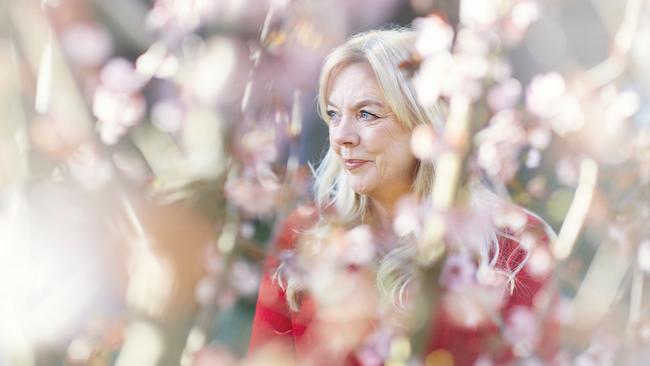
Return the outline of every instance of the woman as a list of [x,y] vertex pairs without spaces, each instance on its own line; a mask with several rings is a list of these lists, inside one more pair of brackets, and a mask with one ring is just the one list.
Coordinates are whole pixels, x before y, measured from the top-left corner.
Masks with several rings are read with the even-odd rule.
[[[253,327],[250,350],[256,351],[270,344],[280,344],[290,350],[300,364],[380,364],[408,356],[391,349],[391,343],[418,327],[417,321],[404,315],[417,312],[412,308],[417,289],[414,259],[420,226],[407,222],[396,226],[398,213],[408,207],[426,211],[431,195],[435,169],[432,163],[416,159],[411,152],[411,134],[417,125],[426,125],[439,132],[442,126],[442,116],[438,110],[423,107],[418,101],[412,82],[400,66],[411,58],[415,34],[408,30],[371,31],[354,37],[328,55],[321,74],[318,105],[321,116],[329,126],[329,150],[315,174],[315,208],[298,210],[292,215],[278,239],[280,259],[270,257],[261,286]],[[522,335],[521,319],[531,319],[533,305],[545,286],[548,274],[532,273],[525,265],[531,249],[517,243],[524,230],[541,245],[548,245],[548,236],[543,224],[532,216],[523,214],[523,225],[518,228],[497,228],[489,216],[500,209],[512,208],[477,183],[472,190],[472,221],[462,220],[445,235],[445,244],[450,255],[442,270],[440,297],[433,302],[443,304],[433,308],[427,346],[428,357],[450,359],[457,365],[473,364],[479,359],[499,364],[510,362],[517,355],[549,360],[553,351],[546,323],[523,323],[536,326],[535,334]],[[368,256],[368,242],[374,245]],[[513,289],[503,292],[506,283]]]

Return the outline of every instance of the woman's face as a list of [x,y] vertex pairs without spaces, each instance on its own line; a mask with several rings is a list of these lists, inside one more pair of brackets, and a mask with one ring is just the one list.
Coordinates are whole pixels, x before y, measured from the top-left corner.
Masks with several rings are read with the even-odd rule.
[[417,162],[410,150],[410,131],[398,121],[386,102],[372,70],[367,63],[355,63],[344,67],[332,75],[327,103],[327,114],[329,118],[329,132],[330,144],[340,160],[353,190],[357,193],[366,195],[373,199],[386,204],[393,204],[402,195],[410,191]]

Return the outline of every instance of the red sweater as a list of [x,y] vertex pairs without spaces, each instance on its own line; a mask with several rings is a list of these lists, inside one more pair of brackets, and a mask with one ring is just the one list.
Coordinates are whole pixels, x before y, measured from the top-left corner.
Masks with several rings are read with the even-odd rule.
[[[550,362],[554,356],[558,347],[558,326],[556,321],[544,321],[531,329],[525,329],[531,324],[528,310],[532,310],[536,297],[549,284],[550,274],[534,276],[531,262],[539,263],[540,257],[530,260],[516,276],[514,291],[506,296],[500,309],[501,317],[507,325],[504,329],[506,334],[495,324],[491,322],[472,327],[458,325],[442,306],[437,306],[435,311],[427,345],[428,352],[440,351],[453,357],[453,364],[457,366],[472,365],[481,357],[488,357],[494,365],[511,364],[515,358],[515,352],[510,345],[519,337],[525,337],[527,332],[534,331],[533,338],[534,356],[546,362]],[[279,261],[275,256],[270,256],[267,260],[259,291],[255,314],[253,322],[249,353],[257,350],[271,341],[283,341],[291,347],[299,365],[307,353],[318,355],[316,364],[329,365],[339,364],[352,365],[363,364],[354,356],[350,354],[345,361],[328,359],[327,353],[318,351],[318,342],[308,330],[316,312],[316,306],[313,300],[308,296],[301,297],[301,310],[295,313],[288,308],[284,292],[272,278]],[[314,224],[315,218],[313,213],[297,210],[288,219],[277,239],[277,246],[279,251],[293,248],[299,232],[304,231]],[[500,251],[496,267],[512,269],[524,260],[526,252],[520,248],[518,243],[505,238],[499,238]],[[537,235],[541,250],[548,250],[548,237],[543,229],[543,225],[535,218],[529,217],[527,230]],[[547,318],[552,319],[551,312]]]

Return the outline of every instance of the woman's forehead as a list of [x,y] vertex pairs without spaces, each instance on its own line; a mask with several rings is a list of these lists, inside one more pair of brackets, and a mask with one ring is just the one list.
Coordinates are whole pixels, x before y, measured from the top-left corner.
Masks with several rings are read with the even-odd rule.
[[342,79],[360,81],[364,83],[376,84],[376,79],[373,71],[370,65],[366,62],[358,62],[354,63],[341,65],[333,69],[330,75],[329,80],[330,86],[333,86],[334,84]]
[[337,99],[342,99],[367,100],[381,103],[384,99],[379,85],[371,68],[367,63],[356,63],[344,66],[332,73],[329,84],[327,102],[332,102],[336,103]]

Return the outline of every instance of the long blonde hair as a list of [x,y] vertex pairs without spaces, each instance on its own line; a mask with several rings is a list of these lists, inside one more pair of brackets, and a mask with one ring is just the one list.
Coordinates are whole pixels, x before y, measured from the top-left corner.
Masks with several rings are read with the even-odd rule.
[[[318,113],[327,122],[329,118],[326,113],[328,95],[332,77],[344,67],[357,63],[367,63],[373,71],[386,102],[398,121],[411,130],[420,125],[426,125],[438,132],[442,131],[444,117],[441,106],[425,108],[420,104],[411,77],[401,68],[404,62],[412,59],[416,33],[410,29],[401,28],[386,30],[374,30],[356,35],[330,53],[325,62],[321,72],[318,99]],[[366,196],[355,193],[348,183],[346,174],[331,146],[315,171],[314,192],[315,204],[321,213],[334,209],[337,221],[349,227],[360,224],[369,210],[369,201]],[[401,237],[398,244],[384,255],[379,264],[376,281],[380,295],[398,308],[403,308],[406,290],[415,275],[413,256],[416,252],[416,243],[413,237]],[[432,162],[419,160],[410,194],[419,200],[430,202],[434,180],[435,170]],[[479,268],[494,268],[499,250],[498,238],[500,234],[494,226],[487,225],[482,232],[484,245],[479,254]],[[284,277],[280,267],[275,276],[285,290],[290,307],[294,310],[298,310],[297,293],[301,290],[300,282]],[[324,214],[307,236],[308,240],[321,240],[330,223]],[[481,205],[482,196],[489,195],[488,190],[478,185],[476,191],[481,194],[472,194],[472,203]],[[511,282],[524,263],[507,273]],[[451,233],[455,241],[463,241],[463,233]]]

